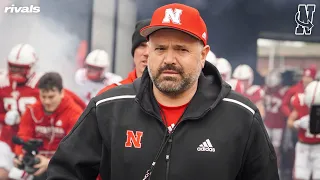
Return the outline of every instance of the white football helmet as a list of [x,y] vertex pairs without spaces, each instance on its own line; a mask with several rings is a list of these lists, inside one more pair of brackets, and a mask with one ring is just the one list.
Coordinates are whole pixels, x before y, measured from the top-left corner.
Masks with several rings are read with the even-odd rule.
[[99,80],[103,75],[105,70],[109,70],[110,62],[108,53],[106,51],[98,49],[95,50],[89,53],[85,60],[85,64],[87,71],[87,77],[92,80]]
[[109,56],[107,52],[103,50],[97,49],[89,53],[85,60],[85,64],[88,65],[95,67],[104,68],[109,68],[110,64]]
[[245,64],[240,64],[242,65],[237,66],[234,71],[233,74],[233,78],[243,81],[247,80],[248,81],[248,85],[251,86],[253,82],[254,78],[254,74],[252,69],[249,65]]
[[216,63],[217,59],[215,54],[210,50],[207,55],[206,58],[207,61],[214,65],[216,65]]
[[231,73],[232,69],[231,65],[228,60],[227,60],[223,58],[218,58],[216,62],[216,66],[220,73],[224,81],[227,81],[231,79]]
[[[8,64],[8,69],[10,79],[19,83],[22,83],[27,81],[27,80],[34,72],[33,68],[38,59],[37,55],[34,48],[31,45],[27,44],[18,44],[12,48],[7,58]],[[20,73],[20,76],[16,75]]]
[[281,72],[278,70],[272,70],[272,72],[271,70],[265,78],[265,83],[267,87],[272,88],[279,86],[282,82]]
[[305,104],[309,107],[313,104],[318,105],[320,105],[320,81],[311,81],[313,82],[309,83],[305,89],[304,94],[304,100]]

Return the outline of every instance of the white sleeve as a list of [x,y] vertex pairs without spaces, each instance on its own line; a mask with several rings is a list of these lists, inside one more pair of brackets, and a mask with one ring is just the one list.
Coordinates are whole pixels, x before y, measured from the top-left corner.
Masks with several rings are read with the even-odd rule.
[[13,160],[15,155],[14,154],[11,150],[11,148],[5,143],[0,141],[0,168],[3,168],[9,171],[10,171],[10,170],[13,166]]
[[75,74],[75,81],[78,85],[82,85],[84,84],[86,80],[86,75],[85,77],[86,70],[83,68],[79,69],[78,69]]
[[116,83],[117,83],[123,80],[124,79],[120,76],[119,75],[108,72],[105,74],[105,76],[107,80],[106,82],[105,80],[105,85],[110,85]]

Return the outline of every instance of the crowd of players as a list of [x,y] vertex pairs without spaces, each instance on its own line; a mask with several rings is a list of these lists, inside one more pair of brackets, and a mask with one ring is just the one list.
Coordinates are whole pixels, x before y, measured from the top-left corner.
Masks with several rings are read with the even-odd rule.
[[[124,80],[118,75],[109,72],[110,63],[107,52],[98,49],[89,53],[85,60],[85,66],[75,72],[75,81],[83,87],[81,93],[77,94],[63,87],[61,76],[57,73],[51,72],[47,73],[35,72],[34,67],[38,60],[36,50],[30,44],[19,44],[13,47],[7,57],[8,67],[0,72],[0,179],[37,179],[33,175],[38,176],[45,172],[50,158],[57,148],[60,141],[71,129],[91,98],[111,87],[131,82],[140,77],[147,63],[148,53],[146,40],[133,36],[133,49],[132,53],[135,65],[135,69],[129,74],[128,78]],[[224,81],[230,85],[232,89],[248,98],[256,104],[264,121],[271,141],[278,155],[279,171],[284,179],[308,180],[312,176],[313,180],[320,179],[320,135],[311,134],[309,128],[309,114],[311,105],[320,103],[320,88],[316,79],[317,70],[315,66],[306,67],[300,80],[291,87],[284,83],[283,76],[285,69],[275,69],[268,73],[263,86],[254,84],[254,70],[249,66],[243,63],[232,70],[231,64],[225,58],[217,58],[212,51],[207,55],[207,61],[215,65],[219,71]],[[43,140],[43,144],[40,148],[40,152],[37,156],[41,162],[32,176],[23,170],[17,168],[21,163],[24,151],[21,146],[13,144],[12,138],[17,135],[25,141],[34,138],[39,138]],[[143,28],[138,26],[136,32]]]

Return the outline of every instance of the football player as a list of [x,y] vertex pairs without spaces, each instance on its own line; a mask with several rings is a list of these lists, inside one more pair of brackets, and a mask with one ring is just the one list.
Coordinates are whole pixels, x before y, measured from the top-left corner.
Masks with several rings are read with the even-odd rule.
[[97,49],[88,54],[88,55],[85,60],[85,67],[83,68],[78,69],[75,75],[75,80],[78,85],[83,86],[83,88],[81,88],[81,95],[80,95],[87,104],[93,96],[94,97],[98,92],[102,88],[111,84],[120,82],[122,79],[122,77],[118,75],[112,73],[108,71],[110,65],[109,56],[106,51],[98,49]]
[[[36,89],[36,85],[38,81],[43,74],[41,73],[37,73],[34,71],[35,63],[37,62],[38,58],[34,49],[31,45],[27,44],[18,44],[12,48],[7,58],[8,66],[8,70],[0,76],[0,123],[4,126],[8,126],[5,128],[10,128],[14,135],[17,131],[18,125],[20,121],[20,114],[24,113],[26,109],[26,105],[36,103],[38,96],[38,91],[34,89]],[[7,143],[12,146],[11,140],[8,143],[8,139],[3,139]]]
[[320,134],[315,135],[310,133],[310,121],[309,110],[312,105],[320,105],[320,81],[313,81],[306,86],[304,93],[299,93],[295,95],[292,99],[292,104],[297,114],[298,120],[289,119],[288,125],[297,129],[298,131],[298,141],[296,145],[295,152],[295,157],[294,170],[296,180],[309,180],[312,174],[313,180],[317,180],[320,179]]
[[240,81],[240,85],[241,87],[239,92],[248,98],[256,105],[259,110],[262,117],[263,119],[265,116],[264,98],[265,93],[262,87],[258,85],[253,85],[254,75],[252,68],[248,65],[244,64],[240,64],[240,65],[236,67],[233,73],[233,78],[234,78],[239,81]]
[[265,91],[264,102],[266,114],[265,117],[264,122],[266,126],[267,131],[269,135],[278,157],[278,163],[280,166],[279,162],[280,158],[280,148],[282,137],[283,131],[286,126],[286,118],[284,114],[283,114],[281,110],[282,100],[284,95],[288,88],[288,87],[282,85],[282,79],[280,70],[273,70],[266,76],[265,81],[265,86],[266,84]]

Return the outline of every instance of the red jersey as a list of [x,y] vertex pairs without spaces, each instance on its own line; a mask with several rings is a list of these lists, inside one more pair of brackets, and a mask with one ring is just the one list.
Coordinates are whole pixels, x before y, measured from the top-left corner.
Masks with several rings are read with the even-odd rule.
[[[309,114],[309,109],[304,103],[304,94],[302,93],[298,93],[294,95],[291,100],[291,103],[293,107],[298,113],[298,119],[302,118],[302,117],[310,115]],[[307,130],[302,128],[299,128],[298,131],[298,137],[299,141],[304,143],[311,144],[316,144],[320,143],[320,135],[316,136],[310,133],[309,127]]]
[[6,74],[0,77],[0,123],[2,127],[3,131],[6,131],[5,135],[2,131],[0,137],[0,141],[1,140],[7,143],[13,148],[13,144],[11,140],[13,136],[17,133],[18,129],[18,125],[9,126],[4,123],[6,113],[11,110],[17,110],[22,115],[25,111],[27,105],[34,104],[37,100],[39,96],[39,92],[36,87],[37,81],[41,78],[42,74],[38,74],[34,73],[28,80],[26,84],[22,85],[17,85],[11,82]]
[[[30,139],[43,139],[43,146],[39,149],[41,154],[51,157],[58,147],[60,142],[70,131],[80,116],[82,112],[82,110],[69,96],[65,96],[58,107],[54,112],[50,114],[46,114],[40,101],[33,105],[28,106],[26,111],[21,118],[21,121],[19,127],[18,136],[26,141]],[[15,146],[15,154],[22,154],[22,146]]]
[[290,102],[292,97],[297,93],[304,93],[304,87],[302,82],[300,80],[300,82],[288,89],[288,90],[285,94],[283,98],[282,105],[281,109],[283,113],[284,113],[286,117],[288,117],[292,111],[291,103]]
[[247,90],[244,91],[246,92],[242,94],[249,99],[255,104],[264,99],[265,92],[264,91],[260,86],[256,85],[254,85],[250,86]]
[[284,114],[283,114],[281,110],[282,100],[284,95],[288,88],[286,87],[281,87],[277,88],[266,88],[265,93],[264,102],[266,113],[264,122],[267,127],[270,128],[284,128],[286,125],[286,118]]
[[8,76],[1,76],[0,79],[0,101],[1,99],[0,108],[0,123],[4,123],[4,118],[7,111],[12,110],[17,110],[21,113],[24,113],[26,109],[26,105],[30,104],[34,104],[37,100],[39,95],[39,91],[36,87],[38,80],[41,78],[42,74],[37,74],[35,73],[27,82],[26,84],[22,85],[15,85],[9,80]]

